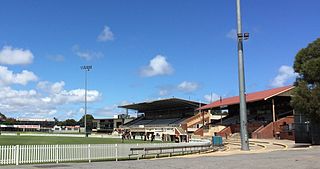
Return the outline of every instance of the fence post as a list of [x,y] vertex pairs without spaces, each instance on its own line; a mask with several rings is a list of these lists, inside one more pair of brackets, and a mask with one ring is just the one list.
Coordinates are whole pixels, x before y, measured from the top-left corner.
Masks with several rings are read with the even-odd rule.
[[118,144],[115,144],[115,151],[116,161],[118,161]]
[[16,151],[15,155],[16,159],[15,158],[16,162],[15,160],[16,165],[19,165],[19,145],[17,145],[15,146],[16,150],[15,153]]
[[59,152],[58,145],[55,145],[55,158],[57,165],[59,162],[59,157],[58,159],[59,155]]
[[88,144],[88,155],[89,163],[91,163],[91,157],[90,144]]

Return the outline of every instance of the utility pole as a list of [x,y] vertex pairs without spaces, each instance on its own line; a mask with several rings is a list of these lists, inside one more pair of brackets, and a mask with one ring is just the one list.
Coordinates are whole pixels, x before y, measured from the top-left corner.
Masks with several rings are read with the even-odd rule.
[[84,123],[85,137],[88,137],[87,128],[87,121],[86,117],[87,113],[87,72],[91,70],[92,68],[92,66],[81,66],[80,68],[85,71],[85,112],[84,119]]
[[241,12],[240,5],[240,0],[236,0],[237,12],[237,33],[238,53],[238,68],[239,88],[240,108],[240,125],[241,145],[241,150],[248,151],[249,149],[249,145],[247,127],[247,116],[246,108],[245,87],[244,67],[243,50],[243,40],[247,40],[250,34],[246,33],[242,34]]

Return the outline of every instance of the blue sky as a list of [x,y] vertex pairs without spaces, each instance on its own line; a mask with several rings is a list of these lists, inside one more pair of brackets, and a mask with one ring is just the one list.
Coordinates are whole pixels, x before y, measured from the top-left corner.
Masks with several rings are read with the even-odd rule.
[[[235,0],[222,1],[202,0],[171,0],[153,1],[141,0],[129,1],[119,0],[97,1],[32,1],[2,0],[0,7],[0,111],[11,117],[31,117],[50,118],[57,117],[61,119],[72,118],[79,119],[83,114],[84,72],[80,70],[80,65],[93,65],[93,70],[88,73],[89,104],[88,112],[99,118],[108,117],[124,111],[116,108],[118,105],[161,98],[178,97],[199,101],[208,102],[212,94],[213,98],[233,96],[238,94],[236,41],[233,39],[236,26]],[[302,48],[319,37],[320,22],[318,22],[320,1],[314,0],[304,1],[292,0],[268,0],[242,0],[243,31],[250,33],[250,39],[244,43],[246,86],[247,92],[261,90],[291,84],[296,76],[292,69],[295,54]]]

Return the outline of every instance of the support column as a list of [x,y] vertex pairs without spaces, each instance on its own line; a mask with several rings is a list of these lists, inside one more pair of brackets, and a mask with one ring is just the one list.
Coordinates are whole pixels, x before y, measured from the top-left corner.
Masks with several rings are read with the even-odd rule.
[[276,116],[275,107],[274,99],[272,99],[272,108],[273,118],[273,122],[277,121],[276,120]]
[[273,130],[272,128],[273,131],[273,137],[275,137],[275,127],[274,127],[276,119],[275,106],[274,99],[272,99],[272,108],[273,122],[272,121],[273,125],[272,124]]

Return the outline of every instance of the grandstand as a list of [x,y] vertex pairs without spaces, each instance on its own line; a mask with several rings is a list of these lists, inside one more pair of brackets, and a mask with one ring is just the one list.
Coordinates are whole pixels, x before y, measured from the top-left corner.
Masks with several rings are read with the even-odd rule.
[[[256,135],[262,138],[272,138],[281,133],[280,129],[283,125],[292,126],[293,122],[291,117],[293,114],[293,109],[290,105],[291,95],[293,86],[286,86],[257,92],[246,94],[247,116],[248,125],[247,125],[249,136],[250,134],[260,132]],[[239,96],[224,98],[202,107],[198,109],[203,111],[218,115],[227,112],[225,117],[219,120],[215,120],[211,121],[211,125],[207,127],[213,127],[219,125],[224,126],[224,128],[230,127],[231,133],[239,132],[240,128],[239,103]],[[225,136],[225,133],[219,133],[224,136]],[[291,133],[293,131],[285,131]],[[282,123],[278,123],[279,120]],[[291,135],[289,139],[292,139]]]
[[17,118],[14,122],[14,124],[7,125],[5,124],[1,124],[0,127],[0,131],[23,131],[21,132],[30,131],[35,131],[39,132],[39,131],[43,132],[47,132],[51,131],[51,130],[55,124],[55,123],[54,119],[50,119],[34,118]]
[[119,106],[121,108],[133,110],[138,111],[139,117],[132,121],[124,124],[120,127],[124,129],[129,129],[133,135],[138,135],[138,136],[154,134],[157,137],[169,141],[173,141],[177,135],[180,141],[188,141],[188,129],[183,126],[186,120],[194,116],[196,111],[195,110],[201,106],[205,105],[205,104],[193,101],[175,98],[168,98],[170,99],[165,99],[148,102],[136,103],[131,104],[127,105]]

